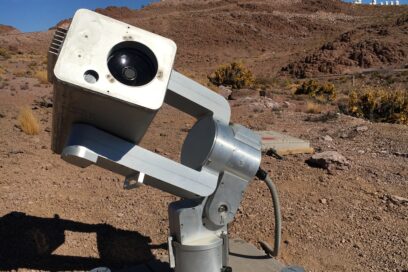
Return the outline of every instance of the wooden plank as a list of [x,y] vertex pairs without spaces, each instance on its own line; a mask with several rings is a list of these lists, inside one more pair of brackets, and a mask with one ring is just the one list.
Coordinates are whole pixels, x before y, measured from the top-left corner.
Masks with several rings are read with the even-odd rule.
[[258,131],[257,133],[261,136],[262,146],[262,152],[269,152],[271,149],[279,155],[298,154],[307,154],[314,153],[314,149],[310,146],[310,142],[274,131]]

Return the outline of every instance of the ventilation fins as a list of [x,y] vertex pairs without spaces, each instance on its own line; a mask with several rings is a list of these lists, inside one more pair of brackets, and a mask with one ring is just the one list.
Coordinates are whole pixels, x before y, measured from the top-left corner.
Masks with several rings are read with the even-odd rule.
[[63,28],[57,28],[54,34],[54,36],[49,48],[48,55],[48,62],[47,67],[48,79],[50,83],[53,83],[54,75],[54,67],[59,55],[61,49],[63,44],[68,30]]

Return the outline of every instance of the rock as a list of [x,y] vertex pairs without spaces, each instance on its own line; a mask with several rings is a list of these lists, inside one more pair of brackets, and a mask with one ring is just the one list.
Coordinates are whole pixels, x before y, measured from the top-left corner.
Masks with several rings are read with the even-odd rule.
[[281,108],[280,104],[276,102],[272,99],[268,97],[255,97],[257,98],[251,97],[246,97],[244,98],[239,100],[238,103],[240,105],[244,105],[242,104],[248,105],[251,110],[255,112],[261,112],[266,109],[269,109],[276,110]]
[[396,152],[393,153],[395,156],[408,158],[408,153]]
[[22,154],[25,152],[23,150],[19,149],[13,149],[9,151],[8,154],[11,155]]
[[53,103],[52,98],[46,96],[42,96],[39,100],[35,100],[34,102],[34,106],[35,105],[42,108],[49,108],[53,107]]
[[325,141],[332,142],[333,140],[333,138],[328,135],[327,135],[323,137],[324,142]]
[[396,205],[408,205],[408,198],[400,197],[402,196],[391,195],[387,195],[386,198],[391,202]]
[[219,89],[218,95],[219,94],[225,98],[225,99],[229,99],[232,92],[233,91],[229,88],[225,86],[221,85],[218,87]]
[[250,98],[260,98],[259,94],[260,93],[255,90],[251,89],[243,89],[235,90],[236,89],[232,90],[230,95],[228,96],[228,100],[236,100]]
[[7,116],[5,114],[0,112],[0,118],[3,118]]
[[359,126],[354,129],[358,132],[363,132],[368,131],[368,127],[366,126]]
[[349,138],[349,134],[347,133],[342,133],[340,136],[340,138],[345,139]]
[[323,204],[327,204],[327,199],[323,198],[318,201]]
[[350,169],[351,165],[349,160],[339,153],[335,151],[325,151],[327,152],[317,153],[312,156],[312,157],[307,160],[306,161],[307,164],[313,167],[321,168],[329,170],[336,170],[334,169],[342,170],[346,170]]
[[52,168],[52,164],[46,163],[48,164],[44,164],[42,167],[42,169],[46,170],[47,171],[51,169]]
[[287,101],[284,101],[283,103],[283,107],[288,108],[294,105],[294,104],[291,103]]

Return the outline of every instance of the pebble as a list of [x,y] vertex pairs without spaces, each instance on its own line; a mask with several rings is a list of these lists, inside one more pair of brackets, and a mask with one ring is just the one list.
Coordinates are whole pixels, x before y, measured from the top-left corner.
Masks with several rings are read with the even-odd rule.
[[363,132],[368,131],[368,127],[366,126],[358,126],[357,128],[356,126],[356,131],[359,132]]
[[328,135],[327,135],[323,137],[324,142],[325,141],[332,142],[333,140],[333,138]]
[[408,198],[401,197],[401,196],[394,195],[390,195],[386,197],[388,198],[387,199],[393,203],[393,204],[398,205],[408,205]]
[[323,198],[319,200],[321,202],[319,203],[326,204],[327,204],[327,199]]

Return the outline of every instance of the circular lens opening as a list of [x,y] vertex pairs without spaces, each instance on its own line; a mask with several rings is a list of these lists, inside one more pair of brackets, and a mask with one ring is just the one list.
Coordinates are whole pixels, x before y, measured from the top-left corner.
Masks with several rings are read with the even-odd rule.
[[99,78],[99,76],[97,72],[93,70],[88,70],[84,73],[84,77],[85,81],[92,84],[97,82]]
[[133,86],[141,86],[146,84],[153,80],[157,73],[158,67],[157,60],[153,52],[146,46],[138,42],[131,41],[127,41],[118,44],[113,47],[108,57],[108,68],[113,77],[120,82],[126,85]]

